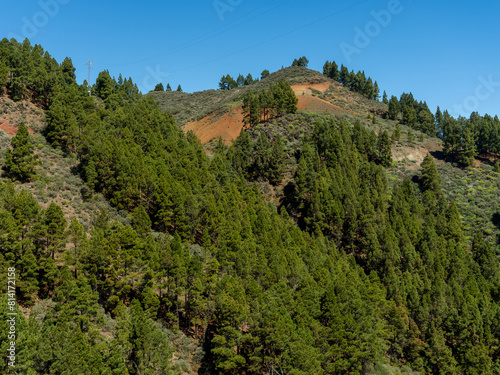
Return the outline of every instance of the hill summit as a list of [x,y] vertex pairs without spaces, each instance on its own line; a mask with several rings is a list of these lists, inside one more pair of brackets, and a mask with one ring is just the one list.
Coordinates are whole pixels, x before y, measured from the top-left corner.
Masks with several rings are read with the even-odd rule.
[[369,113],[380,115],[387,112],[387,106],[377,101],[370,100],[352,91],[333,80],[318,72],[304,67],[292,66],[280,70],[251,85],[235,88],[231,90],[209,90],[192,93],[187,93],[171,91],[167,92],[151,92],[147,94],[152,96],[162,110],[172,114],[179,125],[186,131],[193,131],[204,144],[221,136],[226,144],[230,144],[240,133],[243,126],[242,99],[244,95],[250,91],[258,93],[281,81],[285,81],[290,83],[298,99],[298,110],[329,114],[346,114],[365,117]]

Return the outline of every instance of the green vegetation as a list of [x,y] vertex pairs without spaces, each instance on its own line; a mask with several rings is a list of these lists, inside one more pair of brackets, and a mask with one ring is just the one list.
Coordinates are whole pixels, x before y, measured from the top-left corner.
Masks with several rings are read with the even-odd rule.
[[8,147],[5,156],[5,164],[4,168],[7,175],[15,179],[17,179],[23,182],[29,181],[35,177],[35,167],[38,163],[38,156],[32,152],[34,152],[34,147],[29,138],[29,133],[24,123],[20,123],[17,133],[12,139],[11,144],[12,150]]
[[476,112],[472,113],[469,119],[462,117],[455,119],[445,111],[440,119],[438,123],[444,143],[444,151],[448,157],[457,159],[464,165],[468,166],[472,165],[475,157],[479,154],[492,155],[496,161],[497,155],[500,151],[500,120],[497,115],[494,118],[488,115],[481,116]]
[[289,113],[296,113],[298,100],[293,90],[288,82],[281,81],[266,90],[261,92],[257,95],[250,91],[243,97],[243,104],[244,122],[250,125],[255,125],[261,121],[266,121],[274,117],[279,117]]
[[[228,101],[244,97],[251,126],[228,148],[220,139],[209,158],[194,133],[182,133],[171,114],[162,112],[153,97],[194,98],[182,92],[160,92],[141,96],[132,80],[113,79],[107,71],[100,72],[90,98],[85,84],[80,86],[73,79],[70,59],[53,71],[57,82],[44,100],[47,105],[46,144],[42,134],[36,138],[42,156],[41,179],[58,178],[56,157],[85,181],[79,190],[87,202],[105,199],[112,205],[95,210],[90,224],[67,216],[63,205],[48,199],[42,207],[25,185],[0,182],[0,268],[17,267],[17,300],[30,318],[18,311],[17,340],[19,371],[35,374],[68,373],[103,374],[171,374],[184,371],[208,374],[254,374],[278,371],[288,374],[374,374],[378,373],[437,374],[496,374],[500,364],[500,271],[497,257],[488,237],[463,225],[461,204],[449,199],[448,177],[440,179],[434,159],[426,156],[417,179],[395,179],[389,187],[388,172],[394,172],[390,133],[383,127],[376,133],[362,122],[315,114],[295,113],[297,102],[290,97],[290,80],[280,78],[298,71],[302,82],[320,78],[301,66],[271,74],[255,85],[208,93]],[[0,65],[14,72],[17,52],[29,60],[33,51],[15,42],[1,41]],[[7,302],[0,303],[0,344],[7,345]],[[8,81],[2,88],[13,99],[20,90],[40,101],[28,86],[19,87]],[[267,200],[258,189],[268,183],[281,199]],[[493,171],[471,187],[477,190],[491,188]],[[76,185],[79,179],[57,180],[56,186]],[[41,180],[28,188],[49,193]],[[1,373],[15,373],[1,360]],[[252,111],[252,104],[259,102],[259,111]],[[5,272],[1,277],[5,295]],[[381,128],[390,120],[380,119]]]
[[406,125],[413,129],[417,130],[432,137],[436,136],[438,129],[435,122],[435,118],[425,102],[415,100],[412,94],[403,93],[399,100],[394,96],[392,96],[388,103],[389,107],[388,115],[390,119],[396,120],[400,119],[402,124]]
[[306,69],[309,63],[309,60],[304,56],[303,56],[298,59],[294,59],[292,63],[292,66],[305,67]]
[[344,86],[355,92],[359,93],[369,99],[377,100],[379,97],[379,89],[377,81],[373,82],[370,77],[366,78],[365,73],[361,71],[354,73],[354,71],[349,72],[348,68],[343,65],[338,70],[338,66],[333,60],[332,62],[326,61],[323,67],[323,74],[328,77],[340,83]]
[[[228,74],[222,77],[219,83],[219,90],[231,90],[235,88],[240,87],[251,85],[259,81],[259,79],[253,79],[252,75],[249,73],[245,78],[240,73],[236,80]],[[267,75],[265,70],[262,75],[263,77],[269,75],[269,71],[267,71]]]

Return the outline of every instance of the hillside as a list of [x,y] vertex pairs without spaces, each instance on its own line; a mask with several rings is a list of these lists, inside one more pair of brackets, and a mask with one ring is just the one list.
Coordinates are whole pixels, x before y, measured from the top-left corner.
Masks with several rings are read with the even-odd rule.
[[243,126],[242,103],[242,97],[250,91],[259,93],[280,80],[284,80],[290,83],[299,100],[298,110],[320,113],[340,114],[365,117],[369,113],[381,115],[387,111],[387,107],[379,102],[371,101],[358,94],[354,93],[334,80],[328,78],[318,72],[302,67],[287,67],[250,86],[239,87],[228,91],[212,90],[198,92],[191,94],[179,92],[151,92],[147,94],[152,96],[162,110],[172,114],[178,123],[186,132],[191,129],[204,144],[221,136],[226,144],[230,144],[240,133]]
[[[341,78],[333,79],[300,66],[283,69],[254,84],[230,90],[193,93],[163,92],[141,95],[131,79],[113,79],[107,71],[100,72],[89,96],[86,86],[78,85],[70,58],[58,64],[38,46],[3,40],[0,46],[0,71],[12,72],[0,87],[0,164],[0,267],[15,271],[15,293],[6,289],[8,273],[0,273],[4,301],[0,306],[0,346],[7,352],[10,306],[16,311],[16,370],[0,360],[1,373],[130,375],[149,374],[369,374],[497,374],[500,367],[500,265],[496,248],[500,231],[496,203],[500,197],[499,173],[494,163],[476,159],[470,149],[449,136],[459,124],[467,141],[471,124],[431,113],[424,102],[407,93],[383,103],[375,99],[372,80],[341,67]],[[241,131],[242,96],[271,89],[273,114]],[[489,150],[482,131],[498,120],[471,116],[479,140],[476,147]],[[34,78],[49,75],[50,85]],[[33,64],[17,64],[16,55]]]
[[160,109],[173,115],[179,125],[182,126],[191,121],[200,120],[205,117],[214,113],[223,114],[240,103],[241,97],[249,91],[261,91],[276,83],[281,80],[285,80],[293,84],[307,82],[314,82],[319,83],[327,81],[327,78],[315,71],[301,67],[289,67],[273,73],[272,73],[265,79],[251,86],[239,87],[232,90],[225,91],[221,90],[209,90],[192,93],[186,93],[173,91],[169,92],[151,92],[147,94],[153,97]]

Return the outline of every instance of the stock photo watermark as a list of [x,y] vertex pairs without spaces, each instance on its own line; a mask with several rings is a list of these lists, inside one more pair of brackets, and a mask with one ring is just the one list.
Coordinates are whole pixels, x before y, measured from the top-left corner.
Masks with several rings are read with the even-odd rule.
[[157,84],[162,82],[163,80],[169,76],[169,73],[162,71],[160,66],[161,65],[157,64],[154,70],[149,66],[146,67],[147,75],[143,79],[139,88],[141,92],[145,93],[148,91],[147,87],[153,87]]
[[47,25],[51,19],[55,17],[59,13],[61,6],[68,4],[71,0],[39,0],[38,5],[42,9],[34,13],[31,17],[22,16],[21,20],[22,22],[21,35],[13,33],[8,34],[9,39],[13,38],[18,41],[22,41],[26,38],[32,38],[38,34],[39,30]]
[[352,60],[352,55],[361,53],[363,49],[369,46],[373,39],[379,36],[385,28],[387,28],[391,22],[394,16],[398,15],[403,12],[404,8],[399,0],[390,0],[387,4],[386,8],[379,11],[371,11],[372,20],[367,22],[363,28],[357,27],[354,28],[355,35],[354,35],[352,43],[342,42],[339,46],[344,56],[349,64]]
[[462,116],[466,117],[470,115],[470,113],[478,111],[481,103],[491,98],[491,97],[500,86],[500,81],[494,81],[492,73],[486,78],[479,76],[478,79],[479,83],[475,89],[474,94],[466,97],[461,104],[454,103],[453,108],[454,112]]
[[7,341],[8,347],[7,351],[8,367],[15,367],[16,357],[16,317],[17,313],[15,312],[16,302],[16,270],[14,267],[10,267],[6,270],[8,271],[7,288],[7,297],[8,295],[7,303],[7,319],[8,327]]
[[243,0],[214,0],[213,2],[213,6],[221,22],[223,22],[225,18],[225,13],[229,12],[233,12],[237,6],[241,5],[243,2]]

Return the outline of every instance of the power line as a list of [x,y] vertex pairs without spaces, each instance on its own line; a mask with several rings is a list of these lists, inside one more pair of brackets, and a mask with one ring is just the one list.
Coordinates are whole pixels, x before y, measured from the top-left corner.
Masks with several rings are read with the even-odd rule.
[[84,65],[88,66],[88,77],[87,81],[89,96],[91,96],[91,92],[90,77],[91,72],[93,61],[89,59],[87,63]]
[[251,49],[259,47],[265,44],[291,34],[295,32],[311,26],[317,23],[321,22],[330,18],[346,11],[354,8],[372,0],[364,0],[357,3],[330,14],[326,16],[322,17],[311,22],[271,38],[264,41],[245,48],[204,62],[186,67],[169,72],[174,73],[191,69],[195,68],[217,61],[236,55]]
[[[119,64],[114,64],[113,67],[127,66],[145,62],[155,58],[161,57],[181,51],[187,48],[213,38],[249,22],[289,2],[291,0],[287,0],[282,2],[271,8],[270,8],[243,21],[239,18],[213,30],[173,48],[146,58],[145,58],[131,62]],[[264,8],[264,6],[253,10],[245,15],[244,18]],[[277,0],[273,0],[266,5],[268,5]]]

